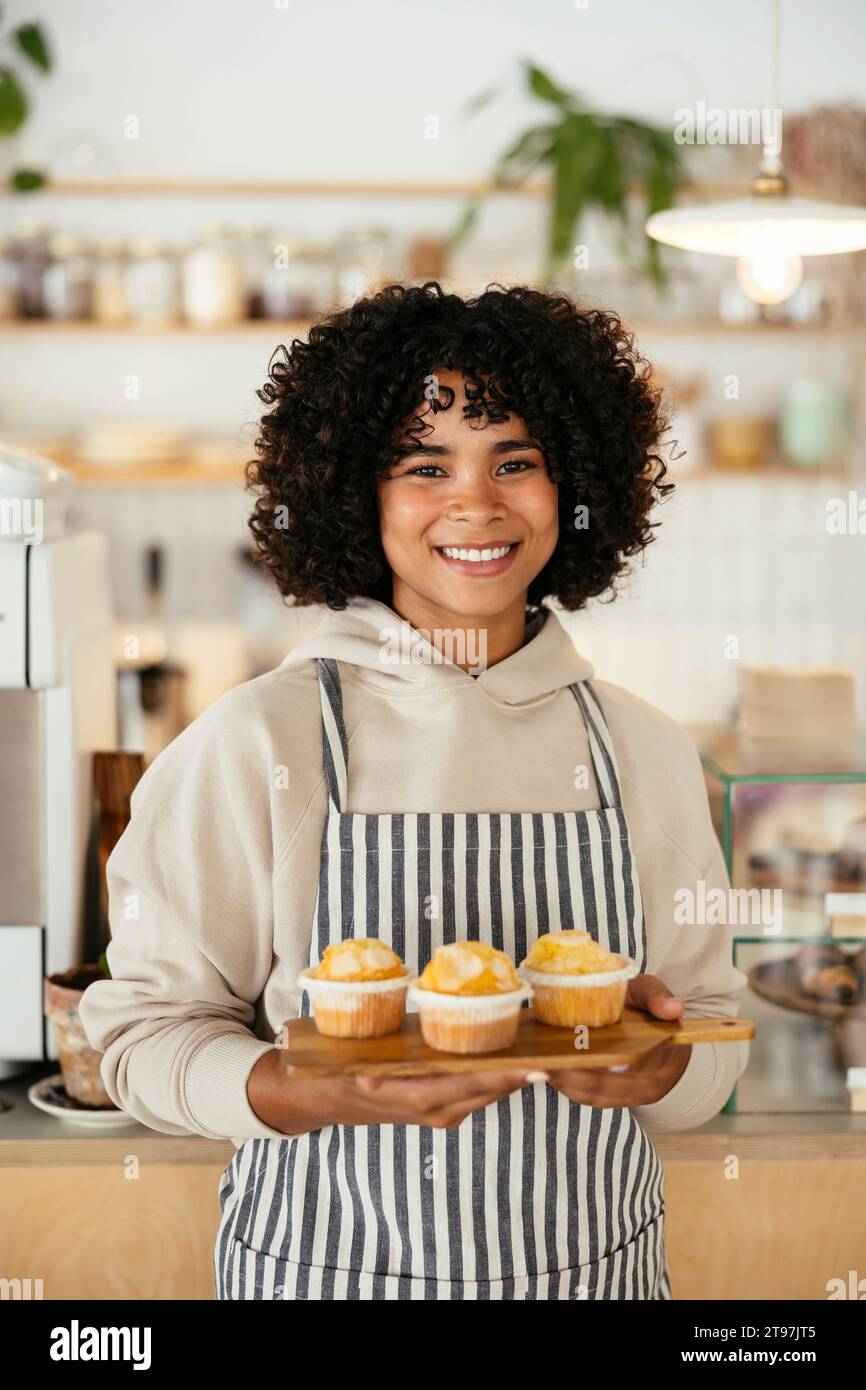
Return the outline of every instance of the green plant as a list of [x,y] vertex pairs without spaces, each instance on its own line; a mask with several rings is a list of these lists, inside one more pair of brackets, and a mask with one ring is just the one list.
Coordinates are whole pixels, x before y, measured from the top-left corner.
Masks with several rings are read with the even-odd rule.
[[103,974],[107,978],[111,978],[110,968],[109,967],[107,958],[107,954],[104,952],[99,955],[98,962]]
[[[0,136],[8,138],[16,134],[27,119],[30,107],[27,92],[10,59],[0,60]],[[15,26],[6,34],[0,33],[0,54],[10,49],[14,57],[22,57],[42,73],[51,72],[53,64],[52,55],[41,27],[36,22]],[[11,177],[10,183],[17,191],[27,191],[43,186],[44,176],[34,169],[17,169]],[[4,18],[0,9],[0,21]]]
[[[682,165],[682,154],[672,132],[623,116],[596,113],[588,109],[576,93],[567,92],[531,62],[524,61],[523,66],[531,94],[554,107],[554,120],[526,129],[499,158],[494,170],[493,183],[500,187],[518,187],[534,170],[547,165],[552,173],[553,193],[544,275],[555,280],[572,266],[578,227],[585,210],[595,205],[616,223],[620,255],[659,288],[668,283],[658,243],[642,233],[647,216],[672,205],[677,189],[687,182]],[[642,255],[634,255],[635,230],[628,202],[629,185],[641,185],[644,204],[640,222]],[[471,199],[448,243],[453,250],[473,226],[481,201],[481,197]],[[472,115],[493,100],[495,90],[477,96],[466,109]]]

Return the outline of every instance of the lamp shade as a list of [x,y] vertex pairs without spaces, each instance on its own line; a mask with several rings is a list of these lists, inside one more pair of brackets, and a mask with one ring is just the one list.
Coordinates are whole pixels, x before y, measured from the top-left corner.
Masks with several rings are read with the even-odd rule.
[[653,214],[646,223],[645,232],[657,241],[685,250],[737,257],[750,256],[759,244],[773,243],[781,252],[803,256],[843,253],[866,248],[866,208],[840,205],[789,196],[769,196],[765,195],[718,203],[669,209]]

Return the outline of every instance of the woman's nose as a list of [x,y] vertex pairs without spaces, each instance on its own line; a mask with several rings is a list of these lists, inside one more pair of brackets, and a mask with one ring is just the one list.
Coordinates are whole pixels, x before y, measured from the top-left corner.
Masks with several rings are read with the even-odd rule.
[[476,523],[484,520],[501,518],[507,510],[503,504],[494,485],[487,479],[468,481],[457,487],[448,504],[447,511],[449,518],[454,520],[469,519]]

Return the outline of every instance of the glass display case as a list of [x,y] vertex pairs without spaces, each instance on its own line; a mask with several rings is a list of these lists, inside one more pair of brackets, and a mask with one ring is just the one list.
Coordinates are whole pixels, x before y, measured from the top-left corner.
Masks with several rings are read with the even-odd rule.
[[749,1064],[724,1110],[735,1113],[866,1111],[866,750],[862,734],[846,742],[750,740],[731,728],[691,728],[703,765],[714,826],[724,852],[732,887],[728,921],[733,924],[734,962],[750,981],[740,1000],[740,1013],[755,1020],[757,1033],[751,1043]]

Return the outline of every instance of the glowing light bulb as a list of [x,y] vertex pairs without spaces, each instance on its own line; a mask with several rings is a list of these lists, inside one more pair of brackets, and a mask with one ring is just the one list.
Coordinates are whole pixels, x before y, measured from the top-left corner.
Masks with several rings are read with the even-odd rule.
[[736,275],[738,283],[748,297],[757,303],[770,305],[781,303],[792,295],[803,280],[803,265],[799,254],[788,252],[777,242],[761,240],[749,255],[741,257],[737,263]]

